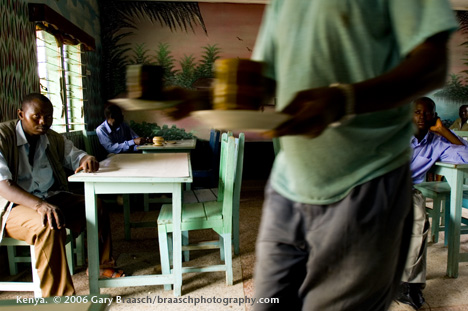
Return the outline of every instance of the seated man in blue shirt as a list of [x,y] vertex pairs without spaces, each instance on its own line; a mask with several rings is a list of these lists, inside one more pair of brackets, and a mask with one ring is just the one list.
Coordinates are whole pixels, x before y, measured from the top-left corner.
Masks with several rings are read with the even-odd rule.
[[[417,127],[417,131],[411,141],[411,146],[413,150],[412,160],[410,164],[413,184],[417,184],[425,181],[426,174],[436,161],[443,161],[455,163],[468,163],[468,148],[465,144],[465,141],[444,126],[436,113],[435,104],[429,97],[423,97],[414,101],[414,111],[413,120]],[[405,269],[403,274],[401,287],[397,300],[410,305],[415,309],[419,309],[424,302],[422,290],[425,286],[426,278],[426,249],[429,224],[425,209],[425,200],[420,191],[413,189],[414,222],[411,240]]]
[[106,120],[96,128],[96,133],[101,144],[105,148],[107,152],[116,154],[130,152],[137,152],[136,145],[141,145],[146,143],[146,139],[137,135],[124,121],[123,123],[124,117],[119,106],[114,105],[110,105],[105,108],[104,113]]

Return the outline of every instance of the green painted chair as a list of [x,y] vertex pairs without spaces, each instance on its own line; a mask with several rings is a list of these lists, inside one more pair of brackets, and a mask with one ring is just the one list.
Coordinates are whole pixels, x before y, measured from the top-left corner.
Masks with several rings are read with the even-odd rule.
[[276,138],[272,138],[273,147],[275,156],[277,156],[281,149],[281,146],[280,141],[278,137],[274,137]]
[[[234,203],[235,199],[236,168],[240,152],[239,146],[243,143],[244,137],[237,139],[224,133],[221,140],[221,148],[218,193],[218,201],[213,201],[201,203],[183,203],[182,210],[182,218],[181,231],[188,231],[206,229],[212,229],[220,236],[219,240],[202,242],[195,244],[181,246],[183,251],[210,249],[220,249],[222,259],[224,260],[224,264],[201,267],[182,267],[182,273],[197,272],[226,271],[226,285],[233,285],[232,254],[233,216]],[[162,274],[170,274],[170,262],[172,246],[172,242],[168,234],[173,231],[172,222],[172,207],[169,203],[162,206],[158,219],[158,233],[160,250]],[[166,284],[165,289],[169,290],[171,286]]]
[[[40,280],[37,272],[34,245],[30,245],[23,241],[8,237],[4,237],[0,243],[0,246],[6,246],[9,265],[10,275],[14,275],[18,274],[18,264],[31,262],[32,281],[30,282],[0,281],[0,291],[30,291],[34,292],[34,297],[38,298],[42,297],[42,292],[40,286]],[[67,230],[66,251],[67,262],[71,274],[75,274],[75,267],[78,266],[84,265],[85,260],[84,253],[83,232],[75,239],[68,228]],[[25,252],[24,254],[20,254],[16,251],[18,247],[25,247],[29,248],[29,252]]]
[[[237,154],[236,155],[237,160],[236,169],[234,189],[233,221],[233,238],[234,254],[237,255],[240,253],[240,228],[239,224],[240,220],[239,212],[240,208],[240,197],[242,181],[244,155],[245,135],[242,132],[237,139],[238,146],[236,150]],[[218,201],[218,188],[210,188],[208,189],[197,189],[184,191],[183,196],[183,202],[188,203],[203,203],[211,201]],[[227,136],[233,136],[232,132],[228,132]],[[183,256],[188,260],[188,255]]]
[[91,155],[95,156],[98,161],[102,161],[103,160],[107,157],[108,153],[104,148],[99,141],[99,139],[96,133],[96,131],[83,131],[83,135],[85,148],[87,153]]
[[[426,208],[427,215],[432,218],[431,231],[431,241],[438,244],[439,232],[441,231],[445,231],[445,246],[448,243],[447,226],[445,226],[445,218],[449,217],[450,199],[450,187],[447,181],[433,181],[429,182],[422,182],[413,186],[420,191],[425,198],[429,198],[433,200],[433,208]],[[462,223],[461,234],[464,234],[468,233],[468,227],[466,226],[468,223],[466,219],[462,219]],[[468,192],[468,184],[463,186],[464,193]],[[468,206],[463,206],[467,208]]]
[[[0,291],[30,291],[34,292],[34,297],[38,298],[42,297],[42,292],[40,286],[40,280],[37,272],[36,265],[34,245],[30,245],[23,241],[12,238],[4,237],[0,244],[3,246],[7,246],[10,272],[10,275],[14,275],[18,273],[17,264],[20,262],[31,262],[32,277],[32,281],[30,282],[0,281]],[[16,254],[16,247],[28,247],[30,251],[29,255],[25,256],[20,256]]]

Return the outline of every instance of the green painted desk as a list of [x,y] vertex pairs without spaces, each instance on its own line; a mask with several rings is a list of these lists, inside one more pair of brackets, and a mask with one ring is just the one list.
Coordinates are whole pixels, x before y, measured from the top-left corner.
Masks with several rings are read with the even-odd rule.
[[[89,173],[80,172],[69,177],[69,182],[84,182],[85,186],[86,213],[88,240],[88,262],[90,294],[99,294],[101,287],[117,287],[174,284],[174,296],[180,296],[182,280],[181,237],[180,225],[181,221],[182,184],[192,182],[192,174],[189,155],[185,153],[159,153],[155,154],[119,154],[106,159],[101,162],[99,172]],[[172,193],[172,198],[174,230],[173,245],[173,272],[168,275],[154,275],[130,276],[114,279],[99,279],[99,261],[98,238],[96,199],[98,194],[119,194],[121,193]]]
[[464,181],[468,176],[468,164],[455,164],[443,162],[436,162],[433,170],[436,174],[443,175],[446,179],[451,188],[450,195],[450,216],[448,220],[446,218],[446,226],[448,226],[448,243],[447,276],[455,278],[458,277],[459,263],[462,262],[468,262],[468,253],[460,253],[460,235],[462,210],[463,188]]
[[[162,146],[156,146],[152,144],[148,144],[142,145],[137,146],[137,150],[142,151],[143,154],[150,153],[189,153],[196,148],[197,139],[187,139],[185,140],[173,140],[174,143],[166,143]],[[125,219],[126,222],[125,227],[125,235],[127,240],[130,240],[130,228],[148,227],[148,226],[152,227],[153,225],[145,222],[141,223],[129,223],[129,211],[127,208]],[[158,198],[150,198],[149,195],[144,195],[144,211],[149,211],[149,203],[171,203],[170,199]],[[190,190],[192,184],[186,184],[185,186],[187,190]],[[124,199],[128,199],[128,197]]]

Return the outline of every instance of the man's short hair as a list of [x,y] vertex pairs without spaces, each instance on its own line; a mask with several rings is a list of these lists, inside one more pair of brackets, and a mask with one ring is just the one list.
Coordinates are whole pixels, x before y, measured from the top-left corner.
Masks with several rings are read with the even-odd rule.
[[49,98],[48,98],[42,94],[38,93],[30,93],[24,97],[21,103],[21,109],[23,110],[29,105],[33,102],[39,102],[43,104],[48,104],[52,106],[53,106]]
[[112,104],[110,104],[106,106],[104,110],[104,115],[106,119],[113,118],[117,117],[122,115],[122,112],[119,106]]
[[421,97],[415,100],[414,101],[415,105],[417,103],[423,103],[427,104],[432,107],[433,112],[437,111],[436,110],[435,102],[430,98],[428,97]]

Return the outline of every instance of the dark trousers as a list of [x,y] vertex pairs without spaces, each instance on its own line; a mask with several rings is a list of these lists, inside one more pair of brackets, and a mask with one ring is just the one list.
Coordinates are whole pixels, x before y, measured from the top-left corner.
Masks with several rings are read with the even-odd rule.
[[269,303],[257,303],[254,310],[292,310],[325,311],[347,310],[372,311],[386,310],[392,302],[400,281],[406,260],[412,225],[411,183],[408,166],[406,165],[385,175],[356,187],[341,201],[328,205],[316,205],[297,203],[284,198],[269,187],[267,187],[256,253],[256,265],[254,279],[257,299],[279,298],[279,304]]

